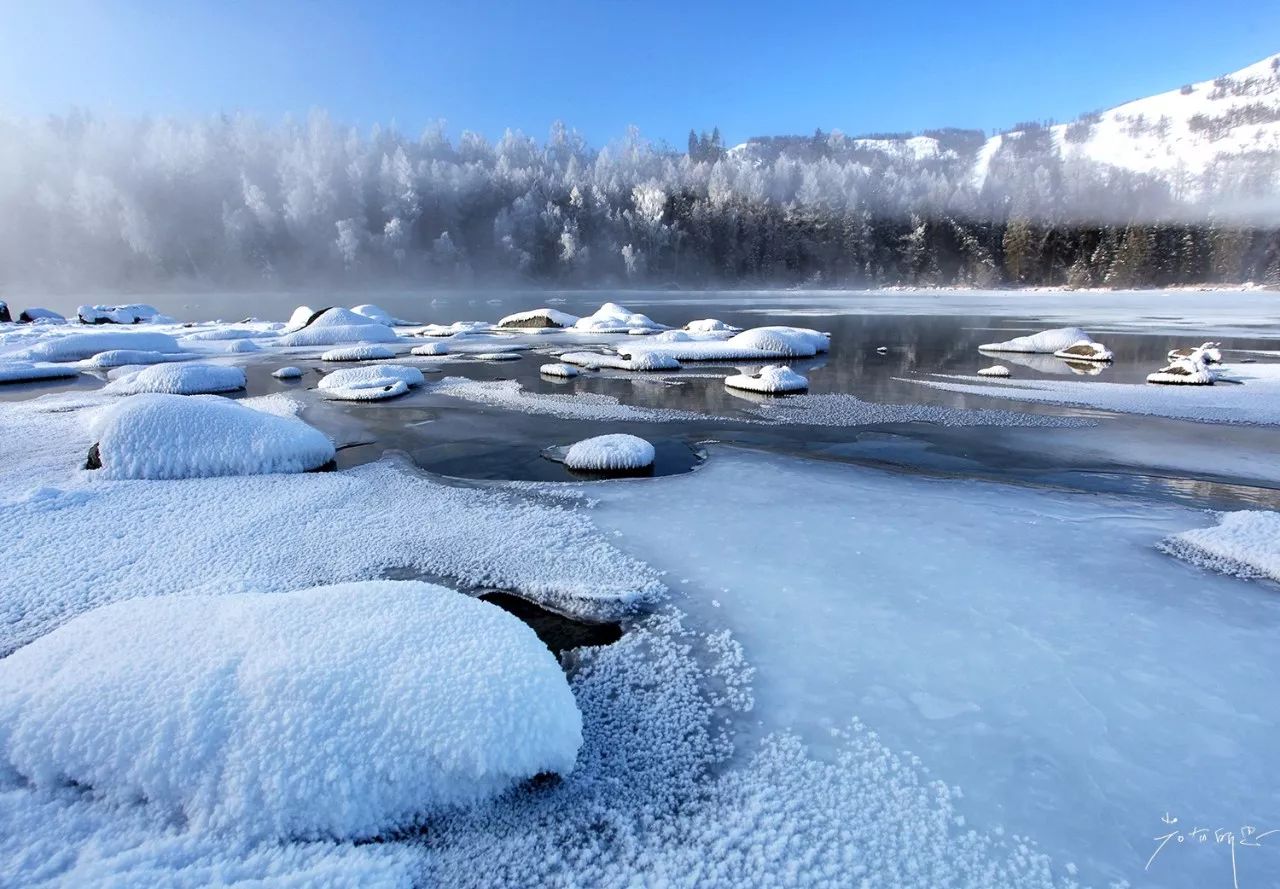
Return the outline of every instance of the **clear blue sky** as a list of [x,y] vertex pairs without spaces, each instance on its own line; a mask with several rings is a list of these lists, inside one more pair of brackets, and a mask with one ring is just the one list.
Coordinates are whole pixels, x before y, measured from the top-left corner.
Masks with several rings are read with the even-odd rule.
[[599,146],[636,123],[646,136],[682,146],[688,129],[719,125],[728,144],[758,134],[807,133],[818,127],[854,133],[944,126],[1003,127],[1028,118],[1070,119],[1075,114],[1224,73],[1280,50],[1280,2],[1273,0],[1027,0],[1019,2],[791,2],[696,0],[637,2],[538,0],[503,4],[471,0],[453,3],[323,2],[60,2],[56,0],[0,0],[0,114],[43,115],[80,107],[98,111],[197,115],[242,109],[270,119],[323,106],[338,120],[362,126],[393,121],[414,134],[428,121],[444,117],[452,134],[471,128],[493,138],[508,126],[542,138],[553,120],[561,118]]

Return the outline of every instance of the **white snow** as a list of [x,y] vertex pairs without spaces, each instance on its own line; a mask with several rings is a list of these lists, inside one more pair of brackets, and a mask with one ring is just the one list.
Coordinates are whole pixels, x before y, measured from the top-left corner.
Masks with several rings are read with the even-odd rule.
[[517,380],[477,381],[459,377],[445,377],[430,386],[428,390],[432,394],[458,398],[473,402],[531,414],[547,415],[573,420],[658,422],[701,419],[703,415],[688,411],[644,407],[622,404],[615,397],[598,393],[552,394],[525,391]]
[[634,329],[642,329],[646,331],[663,329],[646,315],[632,312],[628,309],[615,303],[606,302],[592,314],[578,319],[573,326],[576,330],[598,332],[619,332],[624,333]]
[[1212,385],[1216,379],[1214,373],[1198,358],[1178,358],[1159,370],[1148,375],[1146,379],[1148,383],[1171,385]]
[[21,311],[19,318],[20,322],[25,323],[61,323],[66,321],[65,317],[61,314],[45,308],[37,307],[30,307]]
[[717,319],[701,319],[692,321],[684,325],[684,330],[696,333],[729,332],[736,331],[737,329]]
[[81,322],[90,324],[109,323],[130,325],[144,322],[161,323],[172,323],[172,319],[159,314],[155,307],[145,304],[125,304],[123,305],[82,305],[78,307],[77,313]]
[[356,386],[323,388],[326,398],[342,401],[379,401],[393,399],[408,393],[409,387],[403,380],[386,377],[363,382]]
[[419,336],[450,337],[469,333],[487,331],[492,327],[489,323],[481,321],[459,321],[447,325],[431,324],[412,330],[411,335]]
[[278,369],[272,373],[273,378],[288,380],[300,379],[304,374],[302,369],[295,366],[286,366]]
[[1054,328],[1029,335],[1017,337],[1006,341],[986,344],[979,346],[980,351],[1034,353],[1054,353],[1084,343],[1091,343],[1093,339],[1083,330],[1077,327]]
[[1186,530],[1162,541],[1161,548],[1170,554],[1201,567],[1243,577],[1264,578],[1280,583],[1280,513],[1271,511],[1244,510],[1219,514],[1216,526]]
[[731,375],[725,379],[725,386],[755,392],[771,394],[778,394],[804,391],[809,387],[807,378],[793,371],[788,365],[767,365],[755,373]]
[[1006,366],[1000,365],[995,365],[980,369],[976,372],[979,376],[992,377],[1001,377],[1006,378],[1010,376],[1010,371]]
[[334,458],[334,446],[325,435],[298,419],[265,413],[216,395],[179,395],[148,393],[131,396],[96,412],[90,420],[91,440],[96,443],[101,476],[116,479],[181,479],[220,476],[302,472],[319,468]]
[[501,328],[537,328],[541,327],[562,328],[572,327],[580,320],[578,316],[554,309],[545,307],[508,315],[500,319],[497,326]]
[[363,304],[352,307],[351,311],[356,314],[370,319],[389,327],[407,323],[395,318],[385,310],[378,306],[371,304]]
[[572,378],[578,376],[580,372],[577,368],[571,365],[563,363],[547,363],[540,366],[540,373],[548,376],[564,378]]
[[519,360],[521,357],[516,350],[510,350],[508,351],[491,351],[469,352],[460,352],[459,354],[465,355],[469,359],[498,362]]
[[149,366],[113,379],[104,389],[108,393],[122,395],[141,393],[167,393],[183,395],[230,392],[244,389],[246,385],[245,373],[240,367],[195,363],[163,363]]
[[415,356],[432,356],[448,354],[449,350],[448,344],[441,342],[433,342],[417,346],[411,350],[411,354]]
[[284,593],[132,599],[85,613],[0,661],[0,756],[38,788],[55,788],[71,780],[118,804],[142,799],[199,830],[236,830],[253,836],[359,838],[412,826],[434,809],[492,796],[539,772],[570,773],[582,738],[581,717],[559,664],[530,628],[497,607],[442,587],[418,582],[370,581]]
[[99,369],[112,368],[130,365],[143,365],[182,360],[193,356],[188,353],[165,353],[146,350],[117,349],[101,352],[80,362],[82,367]]
[[53,364],[35,364],[24,361],[0,360],[0,383],[31,382],[35,381],[70,378],[78,376],[80,372],[79,367]]
[[395,351],[383,345],[364,344],[366,345],[347,346],[326,351],[319,356],[322,361],[358,361],[390,359],[395,357]]
[[644,439],[629,434],[608,434],[580,441],[570,447],[564,457],[564,462],[567,467],[574,470],[600,472],[613,472],[638,470],[651,466],[655,459],[655,451],[652,445]]
[[229,341],[245,339],[251,339],[256,337],[269,338],[274,335],[274,331],[265,331],[260,329],[237,327],[218,326],[205,330],[201,330],[185,335],[181,338],[184,343],[191,342],[195,343],[206,342]]
[[1054,356],[1066,360],[1078,361],[1109,362],[1114,360],[1113,352],[1101,344],[1090,340],[1081,340],[1065,348],[1053,351]]
[[1206,364],[1219,364],[1223,360],[1219,342],[1205,342],[1200,347],[1175,349],[1168,352],[1168,360],[1173,361],[1179,359],[1186,359]]
[[398,338],[394,330],[375,320],[340,307],[328,310],[306,327],[280,337],[276,342],[282,347],[323,346],[362,343],[384,343],[395,342]]
[[625,357],[637,358],[643,353],[654,356],[665,356],[679,361],[734,360],[743,361],[811,357],[829,349],[829,336],[812,329],[781,326],[771,326],[748,329],[725,340],[699,340],[656,344],[649,341],[641,343],[618,345],[618,352]]
[[102,352],[117,350],[151,351],[166,353],[177,353],[182,351],[176,339],[165,333],[116,330],[107,330],[84,333],[61,334],[67,328],[59,327],[56,334],[47,336],[33,345],[10,356],[22,360],[72,361],[91,357]]
[[302,329],[310,318],[315,314],[315,310],[309,306],[304,305],[296,307],[285,325],[284,329],[287,333]]
[[635,371],[671,370],[680,368],[679,361],[668,355],[645,350],[633,352],[628,358],[618,354],[590,352],[572,352],[564,353],[559,356],[561,361],[590,369],[607,368]]
[[380,364],[340,369],[327,374],[320,380],[319,387],[328,398],[351,401],[370,401],[390,399],[407,393],[410,387],[423,385],[425,379],[421,371],[413,366],[390,364]]

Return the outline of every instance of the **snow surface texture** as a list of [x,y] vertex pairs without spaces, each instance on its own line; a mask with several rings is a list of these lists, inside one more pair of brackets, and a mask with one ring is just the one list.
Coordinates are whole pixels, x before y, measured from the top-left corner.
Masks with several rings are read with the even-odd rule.
[[0,661],[0,753],[7,764],[41,789],[75,782],[116,803],[144,799],[197,830],[233,828],[253,836],[360,838],[412,826],[433,809],[489,797],[541,772],[571,772],[582,737],[580,715],[556,658],[528,627],[500,608],[443,587],[417,582],[371,581],[286,593],[132,599],[86,613]]
[[624,356],[638,358],[642,353],[654,356],[665,356],[679,360],[702,361],[719,360],[742,361],[810,357],[829,349],[829,339],[825,334],[811,329],[779,326],[748,329],[725,340],[699,340],[657,344],[649,342],[621,345],[617,349]]
[[183,360],[193,356],[186,353],[180,353],[168,354],[154,351],[119,349],[101,352],[85,360],[80,365],[85,368],[104,369],[132,365],[145,365],[171,361]]
[[577,319],[573,326],[576,330],[602,333],[607,332],[627,333],[633,330],[640,330],[647,332],[663,328],[645,315],[632,312],[628,309],[617,304],[609,302],[604,304],[591,315]]
[[[130,350],[175,353],[182,351],[176,339],[168,334],[152,332],[104,330],[87,333],[75,333],[46,337],[36,344],[9,357],[25,360],[40,361],[69,361],[89,358],[102,352],[114,350]],[[58,328],[59,333],[66,328]]]
[[732,388],[768,394],[780,394],[804,391],[808,388],[808,379],[784,365],[767,365],[756,373],[731,375],[725,379],[725,385]]
[[294,366],[286,366],[276,370],[271,374],[275,378],[285,380],[293,380],[300,379],[304,374],[301,368]]
[[564,353],[559,356],[561,361],[591,369],[607,368],[634,371],[674,370],[680,368],[680,362],[671,356],[645,350],[633,353],[633,357],[626,357],[616,354],[589,352],[574,352]]
[[275,416],[214,395],[141,394],[132,396],[100,411],[92,417],[91,430],[101,465],[100,473],[107,478],[156,479],[183,479],[219,476],[302,472],[319,468],[334,458],[334,446],[325,435],[298,419]]
[[434,356],[447,354],[449,351],[449,347],[446,343],[440,342],[434,342],[414,347],[410,353],[415,356]]
[[390,359],[395,357],[395,351],[383,345],[369,344],[343,347],[326,351],[319,356],[322,361],[357,361]]
[[1280,425],[1280,364],[1248,364],[1228,367],[1232,379],[1240,381],[1240,385],[1223,385],[1187,387],[1113,383],[1089,383],[1053,380],[1021,380],[1006,382],[984,380],[976,377],[954,376],[910,381],[942,390],[984,395],[1027,402],[1039,402],[1087,407],[1123,413],[1130,413],[1190,420],[1199,422],[1256,425]]
[[1001,352],[1042,353],[1051,354],[1079,344],[1092,342],[1091,337],[1083,330],[1077,327],[1065,327],[1052,329],[1029,335],[1017,337],[1006,341],[984,344],[979,347],[980,351]]
[[652,445],[644,439],[626,434],[609,434],[580,441],[572,445],[565,454],[564,463],[569,469],[582,471],[603,472],[633,471],[652,466],[655,459],[655,451]]
[[921,422],[953,427],[977,426],[1073,428],[1092,425],[1091,421],[1075,418],[1001,410],[957,409],[925,404],[889,404],[864,401],[852,395],[840,393],[796,394],[786,399],[769,399],[756,410],[757,414],[768,422],[777,423],[843,427]]
[[391,364],[381,364],[341,369],[328,374],[321,379],[318,387],[329,398],[348,401],[373,401],[389,399],[406,394],[410,387],[423,385],[425,379],[421,371],[411,366]]
[[1267,511],[1245,511],[1221,513],[1217,526],[1188,530],[1166,539],[1160,546],[1164,551],[1198,566],[1242,577],[1268,579],[1280,583],[1280,513]]
[[186,364],[156,364],[115,378],[104,388],[109,394],[126,395],[141,393],[162,393],[186,395],[230,392],[245,389],[246,379],[243,369],[232,366],[190,363]]
[[540,366],[540,373],[547,376],[557,377],[566,379],[576,377],[581,373],[577,368],[569,364],[561,363],[548,363]]
[[398,338],[394,330],[376,320],[343,308],[338,307],[329,309],[305,327],[281,337],[277,341],[278,345],[285,347],[324,346],[365,343],[385,343],[396,342]]
[[497,326],[501,328],[566,328],[573,327],[580,319],[576,316],[551,308],[541,308],[509,315],[500,319]]
[[71,378],[79,375],[80,371],[79,367],[70,367],[65,365],[49,364],[36,364],[24,361],[16,361],[0,360],[0,383],[12,383]]

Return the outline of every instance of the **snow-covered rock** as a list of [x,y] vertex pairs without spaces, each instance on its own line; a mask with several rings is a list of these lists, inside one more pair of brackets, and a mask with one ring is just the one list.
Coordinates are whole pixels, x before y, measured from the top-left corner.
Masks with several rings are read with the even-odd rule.
[[89,333],[78,333],[48,337],[12,357],[28,360],[66,361],[79,360],[107,351],[118,350],[152,351],[166,353],[176,353],[181,351],[178,341],[168,334],[152,332],[118,331],[96,331]]
[[788,365],[767,365],[756,373],[731,375],[724,380],[727,387],[749,391],[770,394],[778,394],[805,391],[809,387],[807,378],[793,371]]
[[0,360],[0,383],[8,383],[29,382],[77,377],[81,371],[78,367],[65,365],[51,364],[36,364],[24,361]]
[[655,451],[652,445],[644,439],[629,434],[608,434],[580,441],[571,446],[565,454],[564,463],[569,469],[592,472],[632,472],[652,466],[655,459]]
[[356,314],[361,315],[389,327],[399,324],[406,324],[407,322],[397,319],[385,310],[378,306],[371,304],[363,304],[352,307],[351,311]]
[[165,479],[303,472],[320,468],[334,459],[334,444],[322,433],[298,419],[265,413],[215,395],[179,395],[148,393],[132,396],[94,413],[90,423],[95,442],[88,465],[110,478]]
[[1053,354],[1056,357],[1072,361],[1109,362],[1114,359],[1113,353],[1102,344],[1089,340],[1082,340],[1062,349],[1055,350]]
[[1067,327],[1046,330],[1030,335],[1017,337],[1005,341],[981,345],[979,349],[983,351],[999,352],[1052,353],[1083,343],[1093,342],[1091,338],[1084,330],[1077,327]]
[[829,337],[823,333],[812,329],[781,326],[772,326],[748,329],[725,340],[692,340],[685,342],[656,343],[651,340],[643,343],[618,345],[618,352],[625,357],[637,358],[642,353],[665,356],[681,361],[719,360],[744,361],[810,357],[829,350]]
[[398,336],[392,329],[377,321],[344,308],[337,307],[326,310],[304,327],[279,338],[278,344],[285,347],[314,346],[328,346],[352,343],[382,343],[395,342]]
[[610,302],[604,304],[593,314],[577,319],[573,326],[575,329],[596,332],[628,332],[634,329],[658,330],[663,328],[644,314],[632,312],[623,306]]
[[497,326],[501,328],[566,328],[574,326],[580,319],[576,316],[554,309],[546,307],[508,315],[500,319]]
[[248,339],[237,339],[231,341],[219,343],[216,351],[223,354],[232,354],[249,353],[262,351],[262,347],[258,345],[255,341]]
[[395,358],[395,352],[386,346],[374,344],[366,344],[362,345],[348,346],[326,351],[320,355],[320,360],[333,362],[350,361],[381,360]]
[[980,376],[1006,378],[1010,376],[1010,371],[1008,367],[1001,365],[995,365],[980,369],[976,372]]
[[1148,383],[1176,385],[1211,385],[1214,381],[1214,375],[1203,363],[1197,360],[1179,358],[1157,371],[1148,375],[1146,379]]
[[418,368],[405,365],[383,364],[340,369],[325,375],[318,385],[326,397],[339,400],[358,401],[384,400],[405,394],[410,387],[423,385],[425,378]]
[[167,353],[145,350],[116,349],[102,352],[92,356],[81,363],[83,367],[100,369],[120,367],[130,365],[146,365],[181,360],[192,356],[182,353]]
[[557,660],[530,628],[497,607],[440,586],[417,582],[367,581],[282,593],[132,599],[85,613],[0,661],[0,760],[34,785],[54,790],[71,781],[117,803],[145,802],[199,830],[234,830],[243,834],[287,838],[361,838],[414,826],[435,809],[489,798],[538,773],[570,773],[583,738],[580,712]]
[[1206,342],[1198,347],[1189,347],[1170,350],[1167,357],[1171,361],[1179,359],[1184,359],[1198,360],[1205,365],[1221,363],[1222,359],[1219,342]]
[[6,302],[0,300],[0,323],[12,323],[13,319],[9,308]]
[[578,376],[580,372],[577,368],[569,364],[559,362],[543,364],[540,368],[540,373],[547,376],[562,378],[572,378]]
[[123,305],[83,305],[78,307],[77,312],[80,322],[88,324],[124,324],[128,325],[146,322],[157,323],[174,323],[172,319],[160,314],[155,307],[145,304],[125,304]]
[[316,315],[316,310],[306,305],[296,307],[284,327],[285,332],[293,332],[307,326],[308,322]]
[[37,307],[30,307],[21,312],[18,319],[19,323],[61,323],[66,321],[65,317],[61,314],[48,309]]
[[325,396],[333,400],[362,402],[367,401],[382,401],[402,396],[408,393],[409,387],[403,380],[388,378],[383,378],[363,383],[357,386],[328,388],[324,390]]
[[698,333],[729,332],[736,331],[737,329],[717,319],[701,319],[688,322],[684,327],[686,331]]
[[276,370],[271,374],[275,378],[285,380],[296,380],[302,377],[304,372],[301,368],[294,366],[286,366]]
[[562,362],[581,366],[590,369],[609,368],[632,371],[651,371],[680,369],[679,361],[670,355],[644,350],[636,350],[629,358],[616,354],[589,352],[569,352],[559,356]]
[[231,366],[195,363],[166,363],[153,365],[116,378],[105,387],[104,391],[112,394],[129,395],[140,393],[163,393],[181,395],[191,395],[229,392],[244,389],[246,385],[245,372],[240,368]]
[[448,344],[441,342],[433,342],[414,347],[409,354],[416,356],[435,356],[448,354],[450,350]]

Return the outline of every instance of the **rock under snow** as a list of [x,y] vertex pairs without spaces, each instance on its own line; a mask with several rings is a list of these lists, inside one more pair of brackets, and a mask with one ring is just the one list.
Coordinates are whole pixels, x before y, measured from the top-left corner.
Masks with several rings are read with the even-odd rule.
[[12,357],[28,360],[69,361],[85,359],[105,351],[123,350],[152,351],[166,353],[176,353],[182,351],[175,337],[162,333],[125,331],[97,331],[97,332],[50,336]]
[[88,464],[110,478],[167,479],[302,472],[320,469],[334,459],[334,446],[325,435],[300,420],[259,411],[218,396],[145,393],[130,397],[95,413],[90,424],[95,441]]
[[181,360],[194,356],[183,353],[175,353],[169,354],[146,350],[138,350],[118,349],[101,352],[83,361],[82,367],[103,369],[134,365],[146,365]]
[[317,313],[309,306],[304,305],[296,307],[284,327],[285,332],[292,332],[301,329],[306,326]]
[[589,352],[569,352],[559,356],[562,362],[578,365],[590,369],[609,368],[632,371],[674,370],[680,368],[679,361],[668,355],[657,352],[637,350],[629,358],[616,354]]
[[807,378],[793,371],[788,365],[767,365],[757,373],[731,375],[724,380],[727,387],[749,391],[770,394],[778,394],[805,391],[809,387]]
[[625,357],[637,357],[642,353],[665,356],[680,361],[724,360],[729,361],[744,361],[810,357],[829,350],[829,337],[823,333],[812,329],[781,326],[751,328],[724,340],[693,340],[686,342],[627,344],[618,346],[618,352]]
[[385,310],[378,306],[370,304],[363,304],[352,307],[351,311],[356,314],[361,315],[389,327],[406,323],[397,319]]
[[174,323],[172,319],[160,314],[155,307],[145,304],[127,304],[123,305],[83,305],[77,308],[78,319],[85,324],[124,324],[128,325],[146,322],[161,323]]
[[0,760],[35,785],[54,790],[72,781],[115,803],[145,801],[170,817],[181,817],[197,830],[222,830],[285,838],[362,838],[416,826],[433,810],[491,797],[536,774],[571,772],[582,740],[582,721],[573,695],[555,657],[528,627],[500,608],[445,588],[420,582],[367,581],[282,593],[130,599],[85,613],[0,661]]
[[140,393],[161,393],[188,395],[229,392],[244,389],[246,385],[245,373],[241,368],[223,365],[192,363],[175,364],[169,363],[153,365],[116,378],[106,386],[104,391],[113,394],[130,395]]
[[1165,367],[1147,376],[1147,382],[1155,384],[1182,385],[1212,385],[1214,381],[1214,374],[1200,361],[1184,358],[1178,358]]
[[448,354],[450,350],[448,344],[441,342],[433,342],[414,347],[409,354],[416,356],[434,356]]
[[1212,364],[1221,363],[1222,359],[1220,348],[1220,343],[1212,342],[1205,342],[1201,346],[1176,349],[1169,351],[1167,356],[1170,361],[1182,358],[1197,360],[1204,364]]
[[976,372],[979,376],[1007,378],[1011,375],[1008,367],[1001,365],[994,365],[992,366],[980,369]]
[[540,373],[547,376],[562,378],[572,378],[578,376],[580,372],[577,368],[569,364],[563,363],[549,363],[543,364],[540,368]]
[[319,388],[327,397],[339,400],[358,401],[384,400],[405,394],[410,387],[422,385],[426,379],[418,368],[405,365],[384,364],[362,366],[337,370],[324,376],[319,383]]
[[574,329],[598,332],[628,332],[634,329],[657,330],[662,327],[645,315],[632,312],[626,308],[614,303],[605,303],[593,314],[579,319],[573,324]]
[[981,345],[979,349],[983,351],[1039,353],[1053,353],[1086,342],[1092,342],[1091,337],[1083,330],[1077,327],[1068,327],[1045,330],[1034,334],[1014,338],[1006,341]]
[[1109,362],[1113,360],[1114,356],[1112,352],[1101,344],[1090,340],[1082,340],[1062,349],[1055,350],[1053,354],[1056,357],[1072,361]]
[[275,378],[285,380],[296,380],[302,377],[304,372],[301,368],[294,366],[287,366],[278,369],[271,374]]
[[325,310],[304,327],[279,338],[278,343],[284,347],[315,346],[327,346],[360,343],[382,343],[395,342],[398,338],[395,332],[384,324],[363,315],[339,307]]
[[684,327],[686,331],[698,333],[727,332],[735,331],[737,329],[717,319],[702,319],[688,322]]
[[608,434],[577,442],[569,448],[564,458],[565,465],[572,470],[603,473],[618,472],[633,472],[651,467],[655,459],[655,451],[652,445],[644,439],[626,434]]
[[574,326],[580,319],[576,316],[554,309],[546,307],[508,315],[500,319],[497,326],[501,328],[565,328]]
[[344,361],[357,361],[390,359],[395,357],[395,351],[383,345],[367,345],[347,346],[326,351],[320,355],[320,360],[337,362]]
[[20,314],[18,320],[22,323],[37,323],[41,322],[50,323],[60,323],[66,321],[65,317],[58,313],[48,309],[36,307],[32,307],[23,310]]
[[8,383],[29,382],[77,377],[80,372],[78,367],[65,365],[35,364],[24,361],[0,360],[0,383]]

